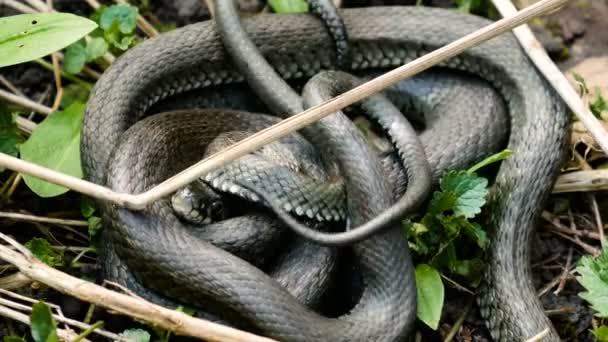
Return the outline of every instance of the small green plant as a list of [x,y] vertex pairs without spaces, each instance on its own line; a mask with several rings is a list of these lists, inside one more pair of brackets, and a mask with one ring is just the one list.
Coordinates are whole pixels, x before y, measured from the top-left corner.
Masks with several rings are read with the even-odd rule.
[[[575,271],[577,275],[575,279],[584,287],[585,291],[580,293],[579,296],[589,303],[592,309],[596,311],[595,316],[601,319],[608,319],[608,248],[604,248],[601,254],[596,258],[589,256],[583,256],[579,261]],[[597,340],[603,342],[608,342],[608,325],[602,325],[592,331]]]
[[[596,97],[593,101],[589,103],[589,108],[596,117],[601,119],[601,114],[604,112],[608,112],[608,102],[602,95],[599,87],[595,88]],[[579,92],[583,98],[589,96],[590,92],[585,80],[581,75],[577,73],[573,73],[572,75],[579,87]]]
[[469,286],[475,287],[479,284],[481,271],[483,267],[482,254],[488,244],[488,237],[480,225],[470,221],[478,215],[485,204],[488,191],[488,180],[476,174],[478,170],[489,164],[502,160],[510,155],[512,151],[506,150],[488,158],[465,171],[449,171],[440,180],[440,189],[434,192],[424,215],[420,219],[412,218],[405,224],[405,230],[411,250],[420,263],[416,270],[416,280],[419,288],[418,309],[418,317],[431,328],[437,329],[443,305],[444,289],[440,273],[454,275],[467,282]]
[[97,61],[108,52],[116,54],[120,54],[136,44],[138,40],[135,34],[137,18],[139,12],[137,7],[126,4],[117,4],[119,5],[102,6],[95,11],[91,18],[99,25],[97,29],[91,33],[92,39],[88,40],[81,40],[69,46],[65,51],[64,70],[71,74],[76,74],[80,72],[86,64]]

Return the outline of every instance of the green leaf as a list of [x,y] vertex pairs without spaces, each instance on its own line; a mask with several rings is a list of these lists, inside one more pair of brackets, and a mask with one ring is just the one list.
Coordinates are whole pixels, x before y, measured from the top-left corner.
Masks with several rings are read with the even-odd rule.
[[88,43],[86,47],[87,62],[93,61],[101,57],[108,51],[109,47],[107,43],[102,37],[96,37],[91,39]]
[[22,138],[19,132],[18,128],[16,124],[15,116],[11,114],[6,106],[2,103],[0,103],[0,152],[16,157],[18,154],[18,150],[17,145],[22,142]]
[[92,217],[96,210],[95,202],[91,199],[91,198],[83,196],[81,199],[80,204],[80,208],[82,216],[86,218]]
[[417,317],[431,328],[435,330],[437,329],[441,315],[444,299],[444,287],[439,272],[429,265],[421,264],[416,267],[415,275],[416,277],[417,299]]
[[64,70],[71,74],[76,74],[80,72],[84,68],[87,58],[87,53],[85,45],[81,42],[77,42],[69,46],[66,50],[64,56]]
[[42,238],[34,238],[29,240],[25,245],[37,258],[46,264],[52,267],[59,266],[63,264],[63,256],[52,248],[51,244],[46,240]]
[[587,291],[579,293],[579,296],[591,304],[591,307],[597,312],[596,316],[603,318],[608,318],[608,248],[605,248],[599,257],[595,258],[588,256],[583,256],[580,260],[576,268],[577,276],[577,280]]
[[101,28],[106,31],[111,29],[115,23],[122,34],[129,34],[133,33],[136,27],[136,22],[138,14],[138,8],[127,4],[120,4],[118,5],[113,5],[106,8],[101,12],[99,23]]
[[39,302],[33,305],[33,309],[31,315],[31,334],[35,342],[58,342],[58,338],[56,328],[56,323],[52,316],[50,307],[43,302]]
[[88,232],[91,239],[94,239],[98,234],[102,228],[102,222],[100,217],[94,216],[90,216],[92,217],[87,218],[88,226]]
[[603,97],[601,94],[599,89],[597,89],[596,92],[596,98],[590,105],[590,109],[595,116],[599,118],[601,118],[601,114],[604,112],[608,111],[608,103]]
[[514,153],[510,150],[506,149],[502,151],[491,156],[486,158],[472,167],[467,170],[467,173],[472,174],[484,167],[491,164],[502,160],[507,158],[508,157]]
[[0,18],[0,67],[23,63],[37,59],[62,49],[80,39],[95,29],[98,25],[91,20],[68,13],[36,13],[12,16]]
[[140,329],[130,329],[126,330],[120,334],[121,337],[125,337],[129,340],[133,342],[149,342],[151,337],[149,333],[147,331]]
[[440,186],[443,191],[452,193],[457,197],[453,210],[456,215],[462,215],[468,218],[472,218],[481,212],[481,207],[485,204],[488,191],[487,187],[488,183],[487,179],[463,172],[451,171],[440,180]]
[[[44,166],[75,177],[82,178],[82,173],[80,157],[80,132],[85,104],[75,103],[63,111],[54,113],[41,123],[26,142],[22,144],[20,150],[22,159]],[[28,175],[24,175],[25,182],[31,190],[41,197],[51,197],[60,195],[68,191],[68,189]]]
[[61,108],[63,109],[67,108],[76,102],[81,103],[86,103],[90,94],[90,90],[78,84],[72,83],[64,87],[64,90],[61,102]]
[[25,341],[22,337],[14,336],[6,336],[3,338],[3,342],[25,342]]
[[269,0],[268,2],[273,11],[277,13],[297,13],[308,12],[309,8],[307,2],[303,0]]
[[601,326],[591,331],[597,341],[600,342],[608,342],[608,326],[604,325]]

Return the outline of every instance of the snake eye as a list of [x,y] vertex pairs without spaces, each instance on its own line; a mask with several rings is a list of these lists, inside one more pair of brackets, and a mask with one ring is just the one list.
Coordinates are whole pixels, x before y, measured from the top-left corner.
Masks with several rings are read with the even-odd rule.
[[223,214],[223,203],[220,201],[214,201],[209,205],[208,210],[208,216],[213,220],[217,220],[222,218]]

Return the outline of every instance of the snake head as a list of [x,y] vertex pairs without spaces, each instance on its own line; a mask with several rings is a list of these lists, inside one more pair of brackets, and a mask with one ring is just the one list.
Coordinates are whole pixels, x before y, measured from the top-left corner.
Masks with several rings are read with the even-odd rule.
[[178,217],[190,223],[197,224],[207,224],[221,220],[225,218],[224,204],[221,197],[209,187],[200,181],[196,181],[178,191],[171,197],[171,203],[174,211]]

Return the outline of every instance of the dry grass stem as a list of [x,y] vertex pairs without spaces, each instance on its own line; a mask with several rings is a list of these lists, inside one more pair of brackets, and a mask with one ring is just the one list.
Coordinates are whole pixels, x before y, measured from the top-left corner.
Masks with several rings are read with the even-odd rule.
[[31,279],[19,272],[6,276],[0,278],[0,289],[9,290],[14,290],[22,288],[32,283]]
[[7,218],[16,220],[46,223],[64,225],[73,226],[88,227],[87,221],[55,218],[30,215],[18,213],[8,212],[0,212],[0,218]]
[[[606,155],[608,155],[608,134],[599,121],[591,112],[579,95],[564,75],[553,62],[527,25],[523,25],[512,30],[529,56],[550,83],[586,128],[600,146]],[[510,0],[492,0],[492,2],[500,13],[505,17],[510,17],[518,11]]]
[[38,103],[29,99],[26,97],[13,94],[2,89],[0,89],[0,99],[4,100],[22,107],[36,112],[41,114],[48,115],[52,113],[53,109],[44,105]]
[[559,177],[558,178],[553,190],[553,193],[581,192],[596,191],[603,191],[608,190],[608,170],[585,170],[581,171],[577,171],[564,174]]

